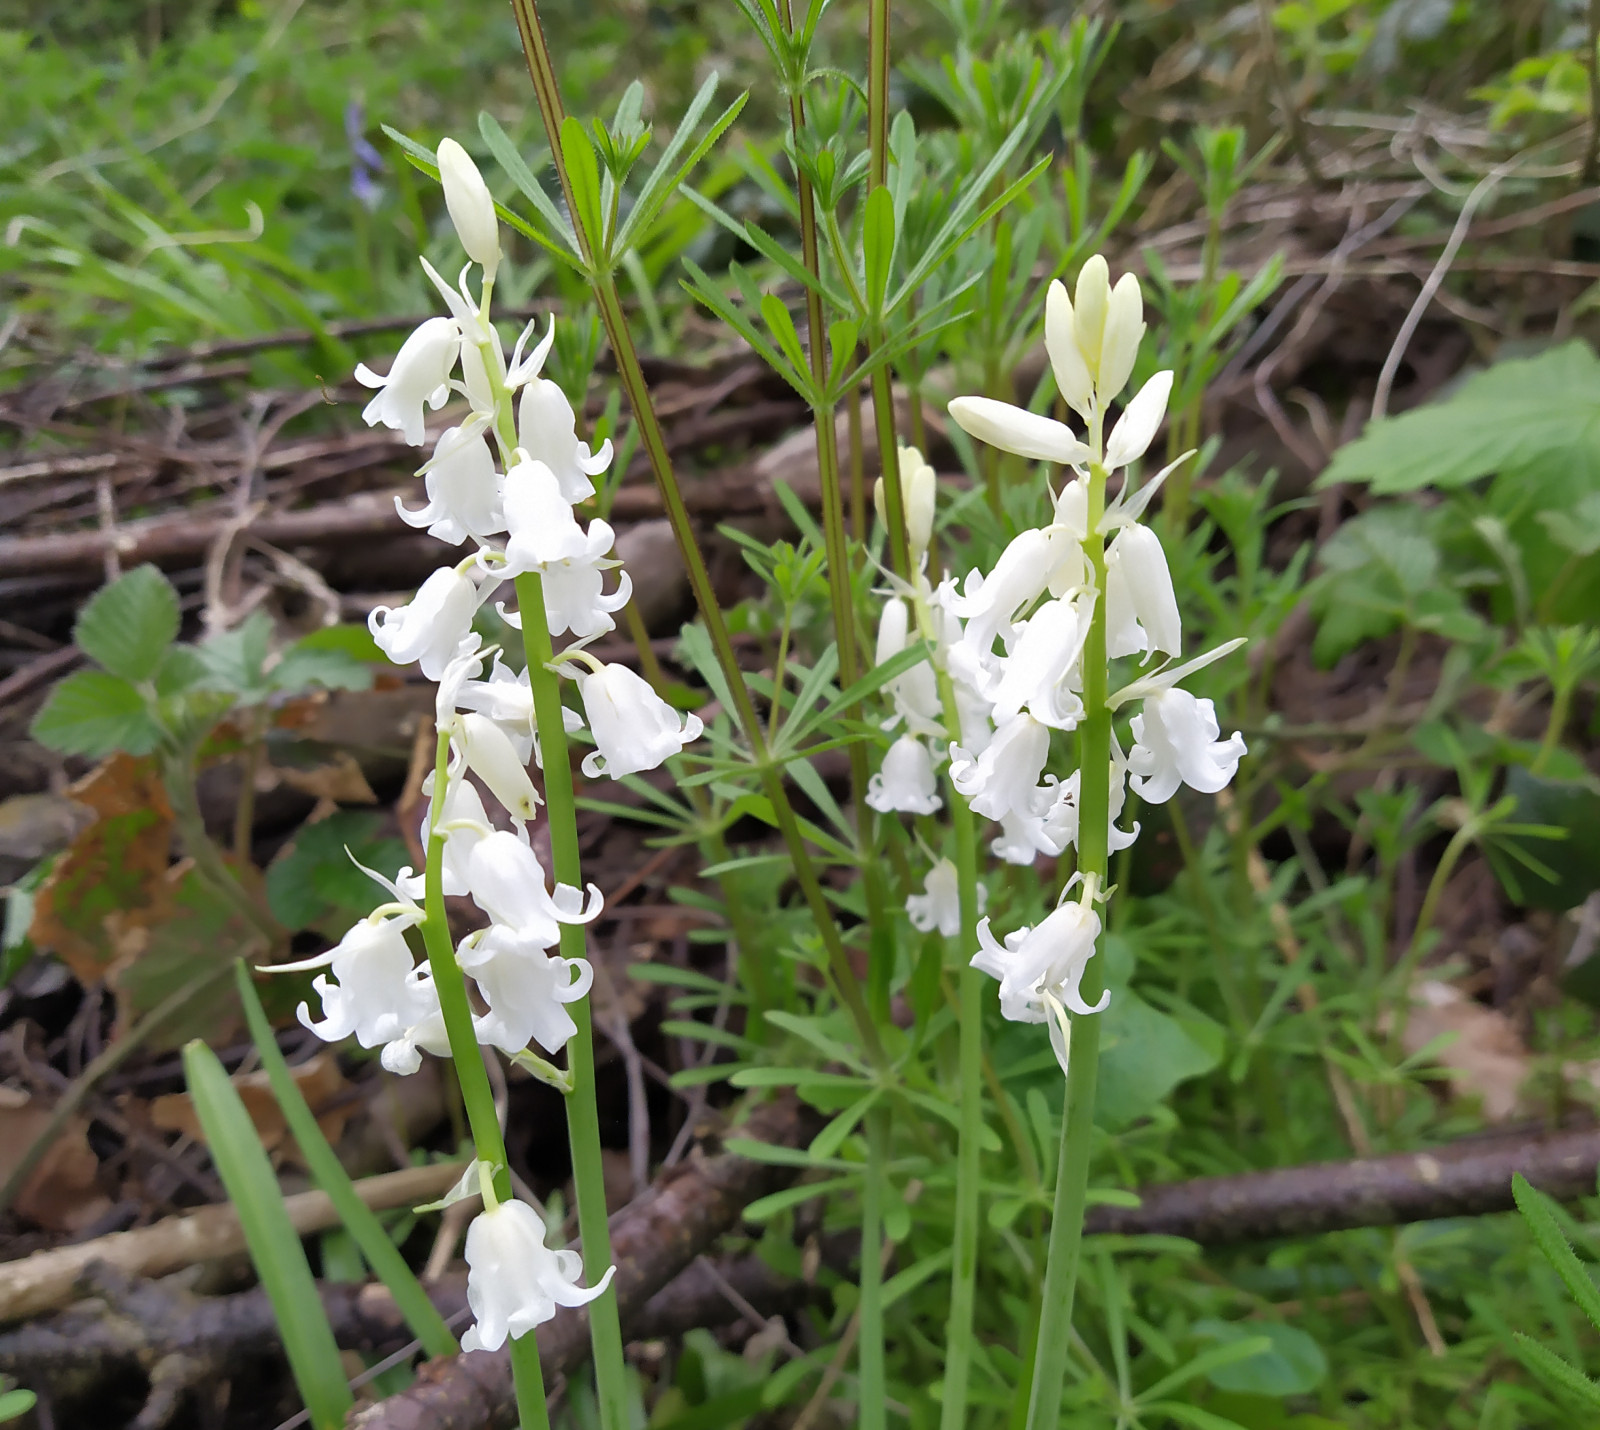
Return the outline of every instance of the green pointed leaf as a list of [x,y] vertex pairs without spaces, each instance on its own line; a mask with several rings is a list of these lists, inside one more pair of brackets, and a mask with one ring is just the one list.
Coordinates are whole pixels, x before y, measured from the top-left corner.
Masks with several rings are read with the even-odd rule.
[[865,294],[868,311],[876,317],[882,314],[896,243],[896,228],[893,196],[886,185],[880,185],[869,195],[864,208],[863,247]]
[[87,656],[111,673],[136,682],[149,679],[155,672],[167,647],[176,639],[181,621],[177,592],[155,566],[147,564],[134,569],[97,593],[79,615],[74,631],[74,639]]
[[236,1210],[253,1263],[273,1310],[292,1373],[315,1430],[339,1430],[352,1401],[338,1349],[299,1237],[287,1213],[278,1182],[248,1112],[217,1056],[199,1040],[184,1047],[183,1060],[188,1088],[216,1168]]

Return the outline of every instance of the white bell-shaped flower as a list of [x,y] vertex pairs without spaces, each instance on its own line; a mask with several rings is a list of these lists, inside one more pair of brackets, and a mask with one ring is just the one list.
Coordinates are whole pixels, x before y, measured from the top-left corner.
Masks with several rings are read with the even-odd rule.
[[[1079,798],[1081,771],[1075,770],[1056,787],[1055,797],[1041,819],[1042,834],[1057,846],[1052,852],[1059,854],[1067,846],[1077,847],[1079,828]],[[1131,830],[1125,831],[1116,826],[1126,803],[1127,765],[1114,747],[1110,773],[1108,819],[1108,850],[1114,853],[1132,845],[1139,835],[1140,825],[1136,822]]]
[[1202,793],[1215,793],[1228,786],[1247,747],[1239,731],[1222,741],[1212,700],[1198,699],[1182,689],[1173,688],[1146,696],[1140,713],[1130,721],[1135,743],[1127,756],[1134,792],[1155,805],[1170,799],[1182,783]]
[[1024,624],[1003,664],[999,679],[988,692],[994,701],[993,718],[1002,726],[1014,718],[1025,706],[1040,722],[1062,730],[1074,730],[1083,711],[1081,700],[1065,685],[1077,667],[1090,626],[1094,597],[1091,591],[1074,599],[1063,598],[1045,602]]
[[[960,934],[959,874],[956,866],[949,858],[937,860],[924,880],[924,893],[909,895],[906,901],[906,909],[913,927],[923,933],[936,930],[947,939]],[[977,886],[977,908],[980,915],[986,903],[987,889],[980,882]]]
[[1151,377],[1129,403],[1115,425],[1106,443],[1105,464],[1108,471],[1114,471],[1142,457],[1150,446],[1166,411],[1174,376],[1170,370],[1164,370]]
[[570,502],[562,493],[557,477],[546,464],[519,450],[504,483],[504,505],[508,535],[505,551],[507,576],[525,572],[541,572],[558,563],[574,561],[591,562],[604,557],[614,542],[613,532],[607,523],[596,520],[587,535],[576,519]]
[[501,255],[497,220],[493,198],[474,162],[458,142],[448,137],[440,141],[436,157],[448,211],[463,247],[471,259],[483,267],[485,281],[493,282]]
[[428,577],[411,602],[396,608],[377,606],[369,613],[368,625],[375,642],[392,662],[402,665],[418,662],[425,678],[439,681],[469,635],[471,624],[479,605],[479,590],[472,580],[453,568],[444,566]]
[[1111,1001],[1107,990],[1093,1006],[1085,1003],[1079,987],[1101,929],[1100,919],[1088,903],[1074,900],[1061,903],[1036,927],[1022,927],[1006,937],[1003,946],[993,938],[987,917],[977,927],[980,950],[971,960],[972,966],[1000,980],[1000,1002],[1003,1015],[1010,1020],[1031,1023],[1045,1022],[1049,1016],[1047,998],[1053,998],[1072,1012],[1085,1016],[1102,1011]]
[[594,885],[588,885],[589,897],[586,907],[582,890],[558,882],[553,893],[546,888],[545,870],[529,842],[515,834],[504,830],[493,832],[473,846],[468,861],[468,881],[472,899],[493,923],[507,926],[524,945],[548,948],[559,942],[561,925],[587,923],[598,917],[603,908],[603,897]]
[[1011,813],[1036,814],[1041,797],[1040,779],[1049,751],[1049,728],[1024,711],[999,726],[987,747],[976,757],[958,745],[951,748],[951,779],[958,792],[969,801],[973,811],[998,822]]
[[1107,655],[1114,658],[1156,649],[1174,657],[1181,652],[1181,617],[1165,552],[1158,536],[1146,526],[1136,525],[1121,528],[1106,550]]
[[943,802],[938,793],[932,758],[925,743],[910,735],[902,735],[893,742],[885,756],[881,770],[872,775],[868,783],[866,803],[881,814],[899,812],[924,815],[932,814],[942,807]]
[[546,1247],[547,1228],[538,1213],[524,1202],[510,1201],[486,1208],[469,1225],[463,1252],[468,1265],[467,1299],[476,1319],[461,1338],[462,1351],[499,1350],[509,1338],[518,1338],[552,1318],[558,1306],[575,1307],[587,1304],[605,1291],[616,1268],[610,1267],[596,1285],[585,1290],[576,1283],[584,1268],[579,1253]]
[[591,478],[605,472],[612,460],[612,444],[606,439],[595,453],[576,437],[576,414],[558,383],[535,375],[524,385],[518,405],[518,443],[531,457],[546,464],[556,478],[563,499],[573,504],[593,496],[595,491]]
[[[479,713],[494,722],[510,740],[518,762],[525,767],[531,759],[542,768],[542,753],[539,743],[531,685],[525,672],[516,672],[505,666],[497,655],[488,680],[469,680],[462,687],[454,702],[460,709]],[[562,711],[564,731],[569,734],[584,727],[582,720],[576,711],[564,706]],[[510,616],[508,622],[520,628],[520,620]]]
[[977,396],[961,396],[948,403],[948,414],[971,436],[1001,450],[1027,458],[1069,465],[1084,465],[1090,461],[1091,451],[1066,424],[1003,401]]
[[512,739],[498,723],[486,715],[471,711],[457,715],[452,732],[452,741],[469,767],[515,820],[531,820],[535,815],[540,799],[517,748]]
[[[615,629],[613,614],[625,607],[632,595],[631,577],[622,570],[616,590],[608,595],[604,591],[604,571],[620,566],[618,561],[600,557],[553,562],[544,568],[542,575],[547,624],[550,634],[554,636],[570,631],[579,640],[590,639]],[[589,533],[591,550],[607,540],[606,550],[610,550],[610,525],[597,518],[590,526]]]
[[1008,810],[1001,822],[1001,833],[989,846],[995,855],[1010,864],[1022,867],[1031,867],[1040,855],[1058,857],[1067,846],[1067,840],[1056,834],[1053,804],[1043,814],[1022,810]]
[[407,337],[386,376],[380,376],[361,363],[354,371],[358,383],[378,391],[361,415],[369,426],[381,424],[387,428],[401,431],[409,445],[421,446],[425,437],[424,405],[436,410],[449,398],[449,381],[461,347],[461,329],[454,320],[436,316],[425,321]]
[[408,1076],[420,1069],[422,1052],[437,1057],[449,1056],[451,1049],[436,989],[427,968],[418,968],[414,974],[419,1000],[426,1004],[426,1009],[416,1021],[385,1043],[379,1060],[385,1070],[395,1075]]
[[554,956],[507,925],[495,924],[480,934],[463,941],[458,954],[458,964],[472,976],[489,1007],[489,1013],[473,1018],[478,1041],[513,1056],[535,1041],[549,1054],[560,1052],[577,1028],[566,1006],[587,995],[594,977],[587,960]]
[[337,983],[320,974],[312,983],[321,1000],[323,1020],[314,1021],[305,1002],[296,1009],[299,1021],[325,1041],[335,1042],[355,1034],[362,1047],[374,1047],[398,1035],[427,1012],[426,998],[419,1000],[413,977],[413,958],[403,931],[419,921],[414,915],[394,918],[365,919],[351,927],[335,947],[318,958],[287,966],[296,969],[326,966]]
[[397,513],[410,527],[427,528],[430,535],[448,544],[456,546],[470,537],[481,542],[505,529],[499,474],[492,454],[481,428],[454,427],[444,431],[436,444],[432,460],[423,468],[428,504],[416,512],[405,507],[398,495],[395,499]]
[[1013,622],[1018,613],[1042,594],[1048,585],[1052,555],[1050,540],[1042,529],[1028,528],[1010,541],[987,578],[977,570],[970,572],[959,595],[949,581],[940,588],[939,598],[950,612],[965,621],[959,646],[986,664],[996,638],[1003,638],[1009,644],[1014,636]]
[[576,676],[589,728],[598,747],[583,759],[582,771],[592,779],[602,774],[612,779],[656,768],[703,732],[703,722],[693,712],[682,718],[641,676],[624,666],[612,664]]

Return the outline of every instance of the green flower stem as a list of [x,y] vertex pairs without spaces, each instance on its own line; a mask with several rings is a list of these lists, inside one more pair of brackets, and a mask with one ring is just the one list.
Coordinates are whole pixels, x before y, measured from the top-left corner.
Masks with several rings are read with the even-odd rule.
[[886,182],[889,125],[888,108],[890,68],[889,47],[890,9],[889,0],[869,0],[869,62],[868,85],[869,191]]
[[868,1153],[862,1209],[858,1315],[858,1430],[885,1430],[887,1419],[883,1303],[883,1211],[888,1153],[888,1113],[881,1105],[868,1112],[866,1122]]
[[[570,755],[563,722],[560,678],[552,667],[554,655],[540,576],[523,573],[515,581],[544,778],[547,819],[555,880],[577,888],[583,888]],[[566,1048],[573,1089],[567,1100],[568,1126],[586,1278],[593,1285],[612,1263],[594,1071],[595,1065],[590,999],[584,998],[569,1007],[577,1030]],[[602,1423],[606,1430],[623,1430],[628,1424],[627,1376],[615,1289],[610,1289],[590,1304],[590,1326]],[[560,945],[563,958],[585,958],[586,937],[583,925],[562,924]]]
[[[965,1430],[972,1349],[981,1199],[980,1141],[982,1133],[983,1087],[983,974],[969,964],[977,947],[976,928],[978,920],[976,824],[969,805],[947,777],[948,799],[955,841],[961,930],[954,945],[958,967],[958,1051],[959,1115],[950,1301],[940,1430]],[[947,730],[955,740],[960,738],[959,710],[949,672],[936,670]],[[924,602],[918,601],[918,617],[925,639],[932,639],[931,618]]]
[[[490,1164],[495,1195],[502,1201],[512,1201],[514,1194],[493,1094],[474,1027],[463,974],[456,959],[443,896],[444,833],[430,829],[425,877],[425,918],[421,930],[477,1159]],[[522,1430],[548,1430],[549,1424],[535,1334],[530,1333],[509,1342]],[[435,813],[442,809],[447,777],[449,733],[439,732],[435,772]]]
[[[1028,1430],[1055,1430],[1059,1423],[1064,1374],[1071,1347],[1073,1302],[1080,1260],[1094,1117],[1100,1034],[1100,1017],[1071,1015],[1070,1049],[1058,1169],[1027,1420]],[[1107,705],[1106,609],[1102,598],[1096,601],[1082,657],[1084,716],[1079,726],[1080,798],[1077,847],[1079,872],[1098,889],[1104,889],[1109,869],[1111,712]],[[1083,548],[1098,592],[1105,591],[1104,535],[1098,528],[1104,513],[1106,472],[1100,460],[1103,432],[1099,417],[1091,424],[1090,445],[1095,457],[1090,466],[1087,537]],[[1092,1004],[1101,992],[1100,958],[1091,960],[1081,986],[1084,999]]]
[[[593,238],[578,222],[573,225],[612,352],[716,657],[735,707],[733,711],[748,744],[761,786],[794,867],[794,872],[825,948],[830,972],[868,1057],[880,1069],[888,1062],[835,918],[787,796],[780,768],[772,761],[762,726],[735,652],[677,480],[610,267],[595,250]],[[579,214],[559,144],[564,110],[535,0],[512,0],[527,59],[569,214]]]
[[[862,673],[857,642],[854,575],[855,567],[845,527],[843,484],[839,465],[835,406],[829,401],[813,405],[827,571],[842,687],[851,687]],[[869,776],[866,744],[856,740],[849,745],[851,790],[861,854],[869,944],[868,987],[869,1008],[879,1023],[888,1020],[890,989],[895,960],[895,926],[888,912],[887,892],[877,848],[878,823],[866,799]],[[827,390],[829,345],[820,283],[822,277],[814,193],[807,175],[796,165],[803,264],[817,283],[805,292],[812,382],[819,395]],[[794,152],[800,153],[806,118],[803,94],[796,89],[788,96]],[[793,24],[790,0],[780,0],[783,28],[792,35]],[[869,1328],[863,1323],[862,1340],[866,1345]],[[859,705],[848,713],[859,714]]]
[[884,487],[884,513],[888,531],[890,567],[898,575],[909,580],[912,573],[904,508],[904,497],[899,466],[891,374],[886,366],[879,366],[871,376],[871,387],[874,423]]

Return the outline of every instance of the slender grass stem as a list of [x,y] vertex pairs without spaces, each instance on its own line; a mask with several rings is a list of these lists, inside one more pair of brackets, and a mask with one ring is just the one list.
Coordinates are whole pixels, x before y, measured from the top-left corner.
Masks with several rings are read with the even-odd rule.
[[[1064,1113],[1042,1302],[1028,1406],[1027,1430],[1054,1430],[1059,1423],[1064,1374],[1072,1343],[1072,1312],[1080,1260],[1090,1157],[1092,1148],[1100,1034],[1100,1017],[1072,1015]],[[1107,705],[1107,648],[1105,602],[1097,600],[1082,657],[1084,716],[1079,727],[1080,804],[1078,834],[1078,867],[1087,882],[1103,888],[1109,869],[1111,711]],[[1099,418],[1091,424],[1090,444],[1096,458],[1090,465],[1087,538],[1083,545],[1097,591],[1105,591],[1104,537],[1098,528],[1104,512],[1106,472],[1099,458],[1104,436]],[[1085,1001],[1093,1002],[1101,992],[1099,958],[1091,960],[1081,987]]]
[[[443,892],[444,833],[430,828],[425,879],[425,918],[421,929],[465,1112],[478,1159],[491,1165],[495,1194],[503,1201],[510,1201],[514,1194],[494,1097],[474,1028],[464,977],[457,960],[449,928]],[[522,1430],[549,1430],[535,1334],[529,1333],[511,1342],[511,1354]],[[435,813],[443,809],[449,742],[447,731],[438,736],[435,775]]]
[[[515,579],[543,770],[547,818],[555,880],[581,889],[582,875],[569,747],[564,729],[559,677],[551,666],[553,655],[541,578],[529,572]],[[568,1128],[586,1276],[592,1285],[612,1263],[595,1083],[595,1060],[590,999],[583,998],[569,1008],[577,1030],[566,1048],[573,1087],[567,1101]],[[623,1430],[629,1423],[627,1378],[616,1293],[610,1288],[589,1306],[597,1391],[604,1430]],[[561,951],[564,958],[583,958],[587,951],[583,925],[562,924]]]

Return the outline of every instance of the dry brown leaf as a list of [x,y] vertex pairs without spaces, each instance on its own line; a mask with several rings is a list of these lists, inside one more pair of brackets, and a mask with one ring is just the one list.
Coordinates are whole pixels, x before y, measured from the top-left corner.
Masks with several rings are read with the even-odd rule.
[[272,766],[269,774],[289,786],[317,799],[338,805],[353,804],[377,804],[377,798],[358,763],[347,750],[336,750],[330,763],[310,768],[297,768],[290,766]]
[[87,987],[138,955],[148,926],[164,917],[171,899],[167,873],[171,850],[172,816],[155,761],[117,753],[70,788],[70,797],[95,815],[56,862],[37,893],[29,935],[35,946],[55,953]]
[[[295,1083],[317,1117],[319,1128],[331,1143],[337,1143],[356,1107],[342,1096],[349,1086],[332,1053],[325,1051],[290,1069]],[[304,1165],[265,1072],[258,1071],[231,1079],[257,1130],[263,1147],[269,1152],[280,1151],[286,1159]],[[154,1098],[149,1107],[150,1123],[159,1130],[183,1133],[203,1143],[206,1139],[188,1093],[171,1093]]]
[[[97,1185],[98,1160],[87,1140],[87,1122],[73,1117],[57,1135],[16,1196],[12,1208],[21,1217],[46,1230],[56,1232],[77,1232],[92,1224],[108,1210],[110,1202]],[[0,1181],[5,1181],[51,1120],[51,1108],[22,1090],[0,1086]]]
[[1531,1068],[1531,1057],[1513,1022],[1503,1014],[1480,1004],[1458,988],[1438,980],[1425,980],[1414,987],[1412,1009],[1401,1041],[1409,1057],[1443,1034],[1458,1035],[1434,1055],[1434,1060],[1448,1071],[1452,1092],[1479,1097],[1486,1122],[1499,1124],[1529,1112],[1521,1090]]

